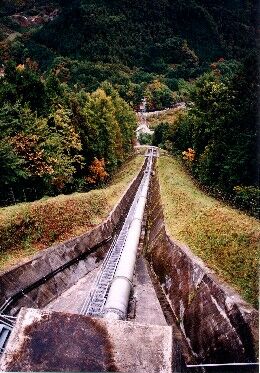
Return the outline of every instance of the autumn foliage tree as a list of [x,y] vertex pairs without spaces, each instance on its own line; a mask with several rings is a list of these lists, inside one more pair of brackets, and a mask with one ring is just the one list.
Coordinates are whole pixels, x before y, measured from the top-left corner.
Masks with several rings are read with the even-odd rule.
[[106,170],[109,174],[114,171],[123,161],[128,155],[131,150],[134,136],[134,131],[136,124],[136,118],[131,108],[119,96],[110,86],[111,96],[106,93],[104,89],[99,89],[91,94],[81,93],[82,107],[81,114],[81,118],[78,122],[79,130],[83,147],[83,154],[87,163],[92,162],[95,157],[99,159],[104,159]]
[[[15,66],[11,62],[7,68],[5,77],[1,78],[0,95],[3,99],[3,105],[0,109],[0,172],[5,175],[0,180],[1,203],[8,203],[10,192],[14,197],[10,201],[38,198],[45,194],[52,195],[62,192],[67,193],[77,190],[86,190],[105,181],[128,156],[132,148],[136,118],[132,110],[118,94],[111,85],[106,85],[106,91],[101,88],[92,93],[87,93],[83,90],[79,92],[74,92],[65,84],[60,82],[58,78],[52,73],[45,79],[39,77],[38,72],[26,63]],[[33,88],[29,95],[27,91],[37,81],[36,87],[41,86],[43,94],[37,102],[37,95],[32,99],[34,93]],[[33,196],[31,190],[35,191]]]
[[109,175],[105,170],[105,162],[103,158],[100,160],[99,160],[96,158],[94,158],[94,159],[89,167],[89,174],[86,178],[87,183],[97,185],[105,181]]

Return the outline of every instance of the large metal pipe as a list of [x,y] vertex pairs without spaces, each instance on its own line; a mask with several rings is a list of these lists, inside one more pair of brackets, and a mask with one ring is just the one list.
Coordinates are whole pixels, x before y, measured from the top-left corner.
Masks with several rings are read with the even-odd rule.
[[115,275],[110,288],[105,306],[104,307],[104,317],[114,319],[124,319],[126,318],[134,271],[137,252],[142,225],[142,222],[145,208],[149,185],[152,163],[152,154],[148,160],[147,168],[144,177],[143,184],[131,224],[130,224],[123,251],[120,258]]

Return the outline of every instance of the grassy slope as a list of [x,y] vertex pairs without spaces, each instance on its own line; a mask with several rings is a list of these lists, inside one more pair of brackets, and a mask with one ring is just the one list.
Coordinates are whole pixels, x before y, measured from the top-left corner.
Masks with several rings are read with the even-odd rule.
[[41,249],[83,233],[89,230],[106,218],[113,207],[121,197],[123,192],[137,173],[144,161],[144,157],[135,157],[124,166],[117,174],[112,183],[108,187],[103,189],[93,190],[87,193],[75,193],[71,195],[63,195],[56,197],[45,199],[31,203],[25,203],[0,209],[0,270],[16,263],[20,260],[30,255],[34,254]]
[[243,298],[255,306],[257,306],[258,294],[258,245],[260,237],[260,222],[237,210],[227,206],[220,202],[206,195],[198,189],[190,177],[185,172],[179,163],[173,157],[163,156],[159,160],[159,173],[166,223],[168,230],[172,237],[189,245],[193,252],[198,256],[223,279],[238,290]]

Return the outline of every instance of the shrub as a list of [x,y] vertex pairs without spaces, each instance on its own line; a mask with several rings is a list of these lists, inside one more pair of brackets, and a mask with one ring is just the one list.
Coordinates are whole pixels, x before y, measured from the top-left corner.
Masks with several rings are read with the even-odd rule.
[[155,146],[159,146],[163,148],[164,148],[165,143],[169,138],[169,133],[170,127],[169,123],[165,122],[160,122],[156,127],[154,131],[153,139],[152,144]]
[[152,134],[146,133],[142,133],[140,134],[138,139],[141,145],[148,145],[152,144]]
[[259,201],[260,203],[260,189],[253,186],[235,186],[233,190],[234,190],[234,201],[236,205],[240,208],[248,211],[254,216],[259,218],[260,208]]

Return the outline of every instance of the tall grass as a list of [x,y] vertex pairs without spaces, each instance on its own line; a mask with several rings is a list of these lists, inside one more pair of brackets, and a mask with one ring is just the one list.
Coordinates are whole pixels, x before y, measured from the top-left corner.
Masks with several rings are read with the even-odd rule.
[[187,244],[194,253],[198,256],[224,280],[238,290],[244,299],[256,307],[258,299],[258,260],[260,236],[260,223],[255,219],[203,193],[195,184],[189,175],[187,175],[178,161],[172,157],[162,155],[158,164],[162,198],[167,228],[172,237]]

